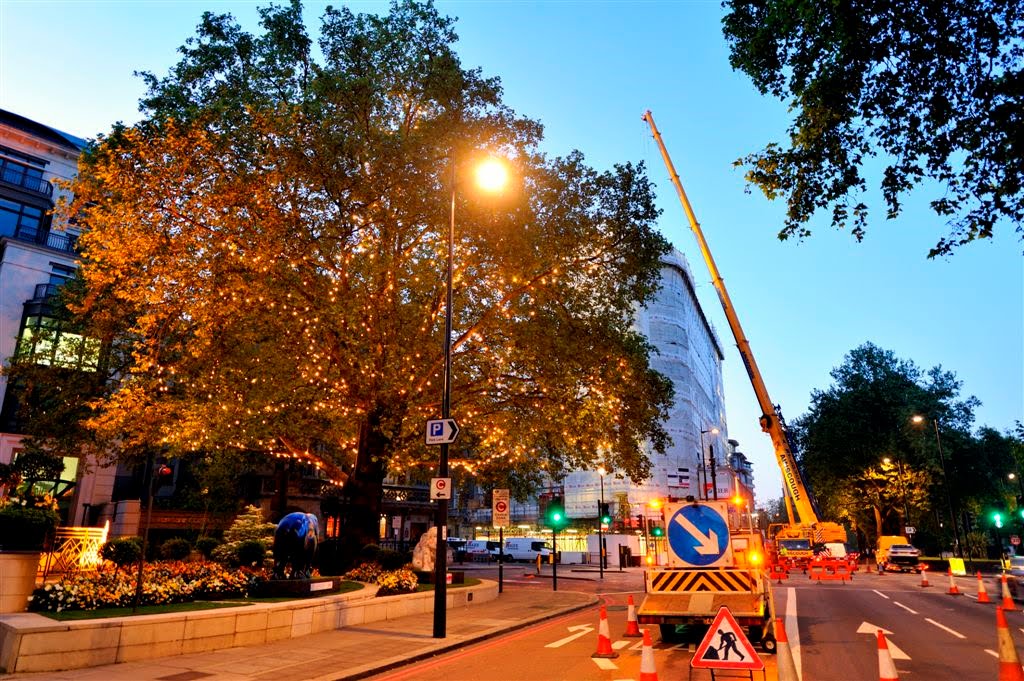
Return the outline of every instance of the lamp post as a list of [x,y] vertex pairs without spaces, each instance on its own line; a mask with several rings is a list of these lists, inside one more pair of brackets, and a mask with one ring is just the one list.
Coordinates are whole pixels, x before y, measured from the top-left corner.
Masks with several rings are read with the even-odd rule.
[[[716,427],[713,427],[707,430],[701,430],[700,435],[701,449],[698,459],[701,467],[701,471],[706,471],[705,467],[704,450],[704,435],[709,433],[715,435],[719,434],[720,430]],[[707,475],[705,472],[704,481],[702,484],[703,494],[699,494],[698,498],[708,499],[707,490]],[[713,455],[709,450],[710,457],[713,461]],[[712,471],[712,478],[716,477],[714,471]],[[717,490],[715,490],[715,497],[717,500]]]
[[608,473],[604,467],[599,467],[597,471],[599,475],[600,483],[600,496],[598,514],[599,563],[599,578],[603,580],[603,576],[605,565],[605,549],[603,535],[604,513],[605,506],[604,497],[604,476]]
[[[443,376],[442,387],[442,419],[450,419],[451,385],[451,339],[453,324],[453,312],[452,293],[457,184],[456,162],[454,156],[450,159],[451,175],[450,217],[447,244],[446,271],[446,291]],[[434,588],[433,638],[446,638],[446,613],[447,557],[446,534],[448,510],[448,499],[439,499],[436,520],[436,533]],[[476,174],[477,184],[484,190],[494,192],[499,191],[507,180],[507,172],[503,164],[495,159],[488,159],[477,167]],[[438,478],[447,478],[449,470],[448,461],[448,443],[442,443],[440,447]]]
[[[954,533],[954,552],[961,558],[963,558],[963,546],[960,540],[959,524],[951,501],[951,497],[941,444],[937,420],[931,419],[935,435],[940,465],[943,477],[943,486],[946,498],[948,511],[950,515]],[[914,415],[910,418],[912,422],[919,425],[925,423],[926,419],[923,415]],[[1024,486],[1022,486],[1022,494],[1024,494]]]

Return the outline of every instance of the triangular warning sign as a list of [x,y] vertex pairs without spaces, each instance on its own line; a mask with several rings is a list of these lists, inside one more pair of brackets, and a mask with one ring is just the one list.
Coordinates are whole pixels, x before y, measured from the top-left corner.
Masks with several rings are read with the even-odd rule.
[[740,626],[727,607],[722,606],[704,638],[694,653],[691,662],[691,667],[698,668],[759,671],[764,669],[764,664],[757,654]]

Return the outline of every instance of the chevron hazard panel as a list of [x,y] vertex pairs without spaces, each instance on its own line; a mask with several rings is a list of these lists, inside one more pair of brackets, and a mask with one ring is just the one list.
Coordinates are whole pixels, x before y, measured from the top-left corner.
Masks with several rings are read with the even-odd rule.
[[749,572],[744,571],[708,570],[666,570],[648,573],[648,593],[683,592],[750,592],[754,590],[756,582],[754,576]]

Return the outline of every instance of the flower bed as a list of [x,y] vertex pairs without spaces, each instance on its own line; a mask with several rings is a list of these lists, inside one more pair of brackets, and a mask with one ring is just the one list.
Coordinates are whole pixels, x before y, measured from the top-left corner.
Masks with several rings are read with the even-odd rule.
[[418,581],[413,571],[407,567],[394,570],[385,570],[375,561],[362,564],[346,573],[343,577],[347,579],[374,584],[378,586],[377,596],[384,596],[417,592],[418,586]]
[[[198,600],[211,600],[245,596],[254,585],[266,579],[262,572],[245,569],[229,569],[217,563],[207,562],[162,561],[144,566],[140,605],[168,604]],[[134,604],[137,580],[137,572],[107,570],[66,575],[59,581],[36,589],[29,603],[29,610],[59,612],[69,610],[92,610],[102,607],[125,607]]]

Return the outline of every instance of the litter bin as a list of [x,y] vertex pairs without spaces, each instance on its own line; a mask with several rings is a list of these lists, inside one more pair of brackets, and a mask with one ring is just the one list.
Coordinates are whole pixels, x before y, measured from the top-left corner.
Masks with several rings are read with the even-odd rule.
[[632,561],[632,555],[631,548],[623,545],[619,545],[619,566],[620,570],[631,565]]

